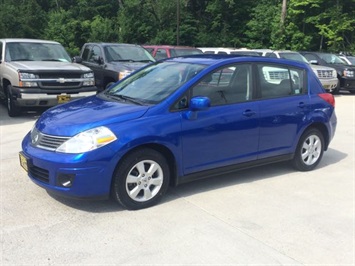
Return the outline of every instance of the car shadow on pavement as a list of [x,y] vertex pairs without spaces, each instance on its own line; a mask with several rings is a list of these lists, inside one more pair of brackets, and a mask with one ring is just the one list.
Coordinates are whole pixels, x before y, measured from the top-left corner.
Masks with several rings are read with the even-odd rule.
[[69,207],[83,211],[95,213],[102,213],[115,212],[124,210],[124,208],[122,207],[116,202],[112,199],[78,199],[62,197],[55,194],[49,191],[47,191],[48,195],[57,201]]
[[22,114],[17,117],[9,117],[6,108],[4,104],[0,103],[0,125],[13,125],[25,123],[31,121],[36,121],[46,109],[42,108],[43,109],[31,110],[26,110],[21,113]]
[[[215,190],[241,184],[249,183],[276,177],[285,176],[289,175],[291,179],[295,175],[304,175],[309,172],[302,172],[294,170],[290,162],[281,162],[242,170],[227,174],[213,177],[207,179],[197,180],[190,183],[183,184],[174,188],[170,189],[170,193],[174,193],[179,197],[185,197],[206,192],[210,190]],[[347,154],[341,152],[330,148],[324,155],[319,165],[312,171],[317,171],[330,165],[335,164],[347,157]]]
[[[279,177],[285,175],[294,175],[294,173],[298,173],[302,175],[308,172],[296,172],[291,166],[289,162],[283,162],[237,171],[231,173],[194,181],[170,188],[159,204],[168,204],[169,202],[200,193],[206,193],[209,191],[221,189],[240,184],[255,182],[266,179]],[[83,211],[95,213],[106,213],[111,212],[124,211],[125,209],[112,199],[102,200],[81,200],[64,198],[48,192],[50,196],[59,202],[70,207]],[[339,162],[347,157],[347,154],[341,152],[330,148],[323,156],[322,160],[314,172],[320,169]]]

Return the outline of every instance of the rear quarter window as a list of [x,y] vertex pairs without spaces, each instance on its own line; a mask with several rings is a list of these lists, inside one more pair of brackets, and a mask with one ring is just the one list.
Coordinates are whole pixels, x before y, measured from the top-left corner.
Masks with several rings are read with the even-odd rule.
[[258,73],[258,81],[261,98],[274,98],[281,97],[298,95],[303,94],[307,91],[305,90],[306,78],[306,72],[304,69],[285,66],[262,64],[257,65]]

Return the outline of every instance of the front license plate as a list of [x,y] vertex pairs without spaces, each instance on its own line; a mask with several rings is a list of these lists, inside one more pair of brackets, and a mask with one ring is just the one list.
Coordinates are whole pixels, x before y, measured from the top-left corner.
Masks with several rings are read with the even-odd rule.
[[20,164],[23,169],[27,172],[28,172],[28,165],[27,161],[28,161],[26,157],[20,152],[19,155]]
[[71,97],[69,96],[71,95],[58,95],[57,97],[58,103],[65,103],[69,101]]

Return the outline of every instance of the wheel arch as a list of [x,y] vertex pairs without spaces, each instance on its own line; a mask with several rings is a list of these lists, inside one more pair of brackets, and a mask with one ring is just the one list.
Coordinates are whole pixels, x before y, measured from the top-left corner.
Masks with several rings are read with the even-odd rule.
[[319,122],[315,122],[308,126],[304,131],[305,132],[312,128],[314,128],[320,131],[323,137],[324,143],[324,150],[325,152],[328,148],[329,144],[329,132],[327,128],[324,124]]
[[[160,153],[166,158],[170,172],[170,181],[169,186],[176,186],[177,182],[177,170],[176,161],[172,151],[164,145],[155,143],[147,143],[135,147],[124,154],[121,158],[117,163],[114,170],[113,174],[114,176],[122,160],[130,154],[140,149],[147,148],[149,148],[156,151]],[[112,177],[111,184],[111,188],[113,184],[113,179]]]
[[9,92],[8,91],[8,85],[11,85],[11,83],[8,79],[4,78],[2,81],[3,90],[6,97],[7,97]]

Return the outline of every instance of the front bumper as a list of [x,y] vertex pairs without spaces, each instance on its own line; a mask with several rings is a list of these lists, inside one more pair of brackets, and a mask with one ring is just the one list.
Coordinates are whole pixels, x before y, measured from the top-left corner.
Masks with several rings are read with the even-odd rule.
[[48,151],[32,147],[30,144],[30,137],[28,133],[22,143],[22,150],[20,153],[20,162],[22,167],[27,171],[28,175],[33,182],[51,192],[65,197],[82,198],[107,198],[110,192],[112,176],[116,165],[114,161],[114,156],[111,150],[103,147],[98,150],[83,154],[67,154]]
[[337,78],[327,79],[319,78],[321,79],[319,79],[322,85],[325,90],[331,92],[336,89],[338,84],[338,80]]
[[343,89],[351,91],[355,91],[355,78],[342,77],[340,87]]
[[26,107],[51,107],[59,104],[78,99],[94,95],[98,92],[96,87],[84,87],[80,90],[72,91],[68,90],[61,92],[50,92],[44,91],[40,89],[21,88],[13,87],[11,94],[17,106]]

